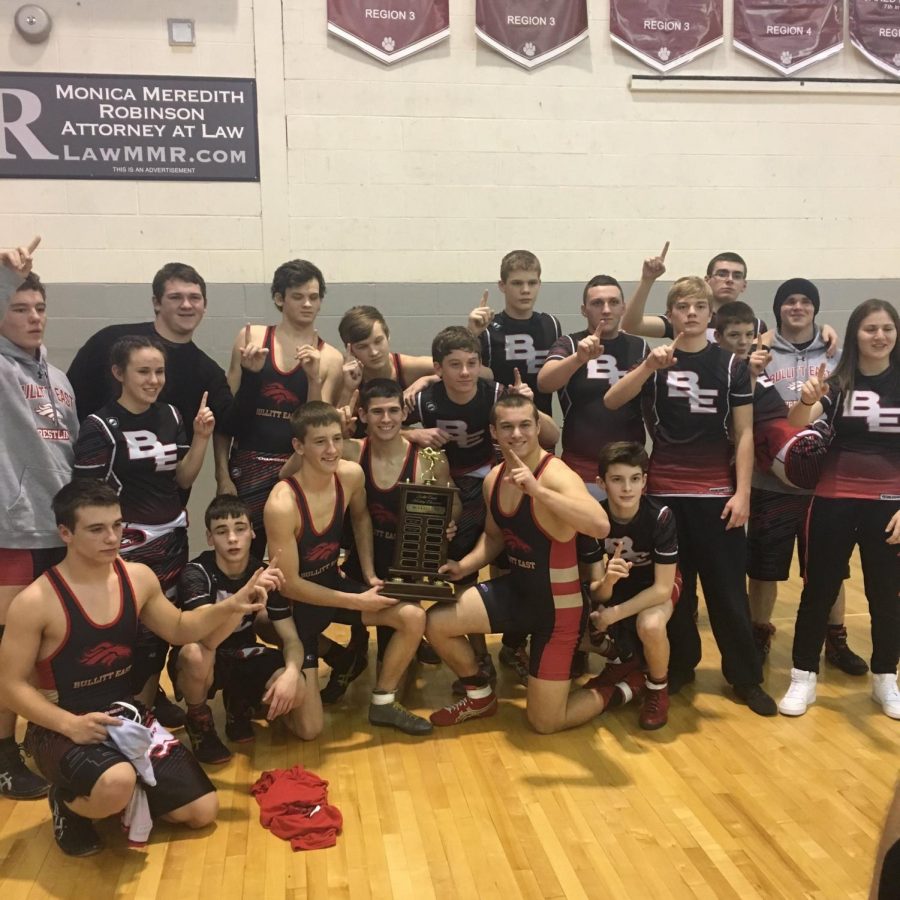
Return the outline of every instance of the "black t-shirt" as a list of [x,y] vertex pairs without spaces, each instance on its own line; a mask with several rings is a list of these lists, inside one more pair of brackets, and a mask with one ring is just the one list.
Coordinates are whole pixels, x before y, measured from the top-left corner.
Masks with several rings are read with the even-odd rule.
[[119,395],[119,387],[111,375],[110,351],[117,340],[128,335],[151,336],[160,342],[166,349],[166,382],[158,400],[175,405],[183,419],[188,443],[193,439],[193,421],[198,411],[203,393],[208,392],[208,405],[216,418],[217,426],[226,420],[232,404],[232,395],[227,383],[224,370],[192,341],[185,343],[173,343],[161,337],[156,331],[153,322],[107,326],[96,333],[80,348],[69,368],[67,375],[74,390],[78,415],[80,422]]
[[452,437],[445,447],[452,476],[467,474],[486,465],[493,465],[495,457],[489,426],[490,412],[504,390],[501,384],[478,379],[474,398],[465,404],[458,404],[450,399],[443,382],[436,382],[416,394],[415,405],[418,418],[424,428],[441,428]]
[[816,489],[816,495],[834,498],[855,498],[900,500],[900,370],[892,366],[883,372],[872,377],[856,372],[853,393],[845,399],[835,378],[829,379],[830,392],[821,401],[826,418],[835,432]]
[[[616,411],[604,406],[603,398],[610,387],[642,360],[648,353],[647,343],[642,339],[621,332],[617,337],[603,342],[604,354],[580,367],[558,393],[564,417],[562,437],[562,458],[584,481],[593,481],[597,473],[597,460],[600,450],[608,443],[616,441],[634,441],[643,445],[646,437],[640,395]],[[588,330],[558,338],[548,353],[546,361],[566,359],[575,353],[579,342],[588,336]]]
[[627,523],[616,521],[611,513],[608,499],[601,503],[609,518],[611,530],[604,541],[604,553],[609,559],[615,554],[618,543],[623,545],[621,558],[633,564],[627,578],[620,579],[614,586],[610,603],[614,605],[626,601],[652,585],[655,578],[654,565],[668,565],[677,563],[678,555],[677,529],[674,515],[669,507],[654,499],[644,496],[635,517]]
[[729,435],[732,408],[753,403],[749,369],[742,359],[709,342],[704,350],[693,352],[678,349],[675,366],[657,371],[644,385],[644,396],[648,406],[648,419],[653,430],[653,448],[648,479],[648,492],[652,494],[679,496],[730,496],[735,488],[732,467],[733,450]]
[[133,414],[116,402],[108,404],[87,418],[82,425],[75,448],[74,476],[101,479],[115,489],[119,495],[124,522],[151,525],[164,524],[176,518],[184,507],[175,476],[176,466],[189,450],[182,420],[174,406],[156,401],[145,413]]
[[535,312],[527,319],[521,320],[510,317],[504,310],[496,315],[486,330],[480,335],[482,362],[492,370],[496,381],[508,387],[514,383],[515,369],[519,370],[521,380],[533,389],[535,403],[540,411],[552,416],[552,395],[539,392],[537,386],[537,377],[550,349],[562,333],[559,321],[552,315],[542,312]]
[[[261,565],[260,561],[251,556],[244,572],[234,577],[226,575],[217,564],[215,551],[207,550],[185,566],[178,580],[175,600],[176,606],[187,612],[208,605],[213,605],[233,595],[242,588]],[[242,618],[232,633],[217,647],[217,651],[226,653],[257,645],[253,624],[257,613],[249,613]]]

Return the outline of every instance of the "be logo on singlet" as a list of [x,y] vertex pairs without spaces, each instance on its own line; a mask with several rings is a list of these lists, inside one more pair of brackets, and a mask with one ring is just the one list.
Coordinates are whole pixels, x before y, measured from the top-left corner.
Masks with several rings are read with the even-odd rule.
[[900,407],[881,407],[880,398],[876,392],[863,390],[854,390],[846,402],[844,408],[844,416],[866,419],[869,430],[875,432],[900,433]]
[[607,554],[612,558],[618,545],[622,546],[621,558],[637,566],[642,566],[647,565],[650,561],[650,553],[645,551],[635,551],[632,538],[628,536],[608,538],[604,539],[604,548]]
[[152,459],[155,464],[155,471],[160,472],[174,470],[178,461],[176,443],[162,444],[153,432],[145,430],[123,432],[126,442],[130,460],[141,460]]
[[461,420],[445,420],[437,419],[436,427],[444,431],[449,435],[451,440],[463,449],[474,447],[483,440],[484,429],[470,433],[468,431],[467,423]]
[[668,371],[667,379],[668,394],[670,398],[683,398],[689,400],[689,408],[692,413],[709,414],[715,414],[717,411],[716,407],[717,389],[705,389],[699,387],[699,377],[697,373],[689,371]]
[[527,334],[505,335],[505,354],[508,362],[515,362],[520,361],[525,362],[528,374],[538,374],[550,350],[536,350],[532,336]]
[[611,385],[614,384],[619,380],[623,373],[617,368],[615,358],[611,356],[601,355],[601,356],[589,361],[586,366],[586,377],[590,379],[607,380]]

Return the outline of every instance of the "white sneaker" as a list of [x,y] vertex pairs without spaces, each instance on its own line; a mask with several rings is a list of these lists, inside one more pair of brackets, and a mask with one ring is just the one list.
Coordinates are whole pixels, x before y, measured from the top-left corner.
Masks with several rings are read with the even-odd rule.
[[886,673],[884,674],[873,674],[872,693],[873,700],[881,705],[886,715],[894,719],[900,719],[900,690],[898,686],[896,674]]
[[782,714],[790,716],[801,716],[807,711],[808,706],[816,702],[816,687],[817,673],[791,668],[791,683],[787,692],[778,704],[778,709]]

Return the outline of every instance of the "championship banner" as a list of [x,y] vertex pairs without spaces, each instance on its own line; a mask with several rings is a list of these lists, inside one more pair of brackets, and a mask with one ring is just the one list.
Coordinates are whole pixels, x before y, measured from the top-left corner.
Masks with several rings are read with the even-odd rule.
[[408,57],[432,46],[449,37],[449,0],[327,0],[328,31],[386,64],[390,64]]
[[789,75],[807,66],[839,52],[842,47],[842,0],[734,0],[734,44],[736,48],[785,75]]
[[588,29],[587,0],[476,0],[476,34],[480,40],[511,60],[528,69],[534,68],[567,52],[587,37]]
[[610,34],[613,41],[648,65],[663,73],[691,61],[723,41],[723,0],[610,0]]
[[849,0],[849,31],[852,44],[872,63],[895,77],[900,77],[900,0]]

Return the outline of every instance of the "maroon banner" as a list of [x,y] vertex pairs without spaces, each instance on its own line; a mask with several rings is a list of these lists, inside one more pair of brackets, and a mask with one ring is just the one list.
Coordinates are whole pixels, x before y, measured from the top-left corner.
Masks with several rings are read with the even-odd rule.
[[723,41],[723,0],[610,0],[610,33],[612,41],[637,56],[644,63],[660,71],[665,72],[690,61]]
[[872,63],[896,77],[900,77],[900,0],[849,0],[849,31],[852,44]]
[[518,64],[530,69],[552,60],[571,49],[588,36],[587,0],[476,0],[476,34],[480,40]]
[[734,44],[736,48],[785,75],[791,74],[840,51],[842,44],[842,0],[734,0]]
[[328,0],[328,31],[345,40],[384,63],[389,64],[408,57],[449,37],[449,0]]

